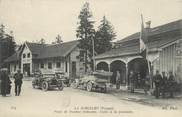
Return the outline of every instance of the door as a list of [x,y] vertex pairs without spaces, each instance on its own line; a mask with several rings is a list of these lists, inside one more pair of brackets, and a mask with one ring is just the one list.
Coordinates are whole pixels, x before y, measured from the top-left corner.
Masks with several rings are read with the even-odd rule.
[[28,76],[30,76],[30,63],[26,64],[23,64],[23,73]]
[[74,60],[72,63],[72,77],[75,78],[76,78],[76,62]]

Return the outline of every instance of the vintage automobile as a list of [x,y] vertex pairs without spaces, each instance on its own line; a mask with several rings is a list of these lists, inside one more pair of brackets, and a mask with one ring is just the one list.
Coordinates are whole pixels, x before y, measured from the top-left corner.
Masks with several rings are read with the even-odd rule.
[[56,72],[57,76],[58,74],[59,76],[63,81],[64,85],[65,86],[69,87],[70,85],[70,80],[68,76],[63,72]]
[[71,86],[74,88],[81,88],[86,90],[90,92],[91,91],[95,90],[100,89],[101,92],[107,92],[107,88],[110,87],[111,87],[110,80],[111,75],[112,77],[112,72],[100,71],[96,71],[89,75],[85,75],[84,77],[79,79],[75,79],[75,80],[72,84]]
[[64,87],[64,82],[63,84],[64,79],[59,76],[59,73],[51,74],[45,74],[37,73],[39,74],[35,74],[35,77],[32,81],[32,87],[35,88],[40,88],[45,91],[48,91],[46,90],[57,88],[61,91],[62,91]]

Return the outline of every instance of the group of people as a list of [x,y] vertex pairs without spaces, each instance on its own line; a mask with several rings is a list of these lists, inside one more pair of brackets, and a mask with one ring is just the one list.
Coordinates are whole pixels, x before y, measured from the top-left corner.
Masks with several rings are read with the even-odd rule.
[[[129,83],[130,92],[133,93],[134,93],[135,88],[137,88],[137,85],[140,83],[139,88],[143,88],[145,93],[145,94],[150,93],[149,91],[151,87],[152,84],[155,84],[154,89],[155,87],[154,94],[156,98],[159,98],[161,95],[163,99],[164,98],[167,97],[167,93],[171,99],[172,98],[174,97],[175,82],[175,78],[173,74],[174,73],[170,71],[168,74],[168,76],[166,72],[162,72],[162,75],[160,74],[158,70],[157,70],[155,75],[152,77],[148,75],[147,74],[145,78],[140,78],[140,76],[138,72],[135,72],[131,70],[128,75]],[[116,89],[118,89],[120,88],[121,78],[120,78],[121,76],[119,71],[117,71],[116,74]],[[140,82],[136,82],[138,81],[136,80],[140,79]],[[141,85],[143,86],[140,86]]]
[[162,98],[165,98],[166,97],[166,93],[169,92],[171,98],[175,97],[174,96],[174,90],[175,82],[175,78],[172,72],[170,70],[168,77],[167,76],[165,72],[162,72],[162,75],[160,74],[158,70],[157,70],[153,80],[154,80],[155,86],[155,93],[154,93],[156,98],[159,98],[160,94],[162,94]]
[[[0,92],[3,97],[7,96],[6,95],[11,93],[11,85],[12,83],[9,77],[8,73],[8,69],[7,68],[3,68],[1,69],[0,70]],[[13,78],[14,78],[15,88],[15,96],[19,96],[21,92],[21,88],[22,84],[23,75],[20,71],[19,69],[16,74],[15,74]]]

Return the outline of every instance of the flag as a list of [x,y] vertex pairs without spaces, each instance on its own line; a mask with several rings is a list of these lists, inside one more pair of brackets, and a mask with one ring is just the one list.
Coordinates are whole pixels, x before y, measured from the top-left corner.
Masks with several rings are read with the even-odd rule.
[[139,41],[140,47],[140,53],[143,58],[146,58],[146,46],[144,42],[145,38],[146,38],[144,25],[143,22],[143,17],[141,14],[141,29]]

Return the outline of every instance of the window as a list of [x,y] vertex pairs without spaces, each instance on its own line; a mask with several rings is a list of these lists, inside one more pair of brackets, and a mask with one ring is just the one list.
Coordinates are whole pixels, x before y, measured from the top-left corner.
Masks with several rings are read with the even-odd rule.
[[27,57],[30,58],[30,53],[29,54],[28,52]]
[[26,58],[26,54],[23,54],[23,58]]
[[14,71],[16,71],[16,65],[14,65]]
[[61,67],[61,63],[59,62],[56,63],[56,68],[60,68]]
[[44,68],[44,63],[41,63],[40,66],[40,68]]
[[48,64],[48,69],[52,69],[52,63],[50,61]]

